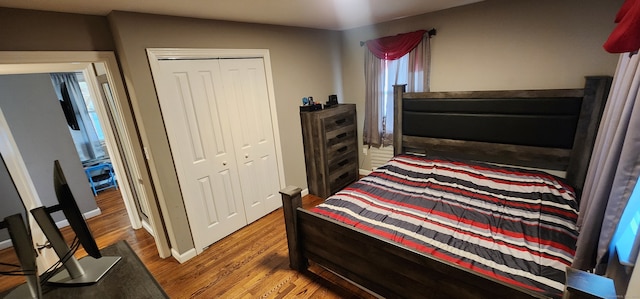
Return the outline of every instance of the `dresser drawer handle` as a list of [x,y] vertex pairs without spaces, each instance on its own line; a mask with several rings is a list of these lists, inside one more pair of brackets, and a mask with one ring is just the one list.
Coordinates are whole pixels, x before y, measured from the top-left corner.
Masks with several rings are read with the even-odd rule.
[[340,161],[338,164],[338,166],[343,166],[349,163],[349,159],[347,159]]
[[336,150],[339,152],[345,152],[348,148],[348,146],[344,146],[338,149]]
[[337,139],[341,139],[347,136],[347,133],[342,133],[336,136]]
[[339,179],[343,179],[347,177],[348,177],[349,173],[345,173],[341,175],[337,178]]
[[341,119],[339,119],[334,122],[338,125],[339,125],[344,123],[348,120],[345,118]]

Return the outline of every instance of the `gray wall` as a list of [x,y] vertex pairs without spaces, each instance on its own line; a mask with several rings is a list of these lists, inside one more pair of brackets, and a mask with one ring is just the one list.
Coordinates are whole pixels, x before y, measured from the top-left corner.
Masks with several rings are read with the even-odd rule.
[[[579,88],[584,87],[584,77],[590,75],[613,75],[617,64],[618,56],[604,51],[602,46],[614,27],[614,18],[623,1],[579,0],[556,1],[552,0],[490,0],[463,6],[342,32],[342,72],[344,95],[348,102],[357,104],[358,118],[358,131],[361,135],[364,122],[364,50],[358,42],[375,38],[423,29],[437,28],[437,35],[431,39],[432,50],[431,91],[458,91],[516,89]],[[361,169],[370,169],[370,157],[361,154]]]
[[[59,159],[67,180],[80,209],[83,213],[96,209],[97,206],[72,139],[65,119],[48,74],[29,74],[25,75],[0,75],[0,106],[21,154],[42,204],[48,207],[58,203],[53,188],[53,161]],[[55,214],[53,219],[57,221],[64,219],[60,212]],[[0,205],[0,210],[4,209],[4,205]]]
[[325,102],[329,94],[337,94],[342,101],[339,86],[340,41],[338,33],[333,31],[197,19],[122,12],[112,12],[108,17],[131,100],[139,107],[138,123],[142,125],[146,134],[143,139],[150,153],[155,186],[166,202],[165,220],[171,223],[168,233],[173,249],[181,253],[193,248],[193,244],[186,214],[153,81],[146,52],[146,48],[212,48],[235,49],[268,49],[270,53],[276,105],[281,143],[286,184],[306,187],[306,180],[299,112],[302,97],[311,96]]
[[[0,159],[0,221],[2,221],[5,217],[19,213],[23,214],[23,219],[26,219],[25,213],[25,209],[17,190],[9,173],[4,162],[4,159]],[[9,239],[8,230],[4,229],[0,231],[0,241],[4,241]]]
[[35,50],[44,51],[68,51],[72,50],[85,51],[114,50],[113,41],[107,20],[104,16],[97,16],[40,11],[4,8],[0,7],[0,51],[11,51]]

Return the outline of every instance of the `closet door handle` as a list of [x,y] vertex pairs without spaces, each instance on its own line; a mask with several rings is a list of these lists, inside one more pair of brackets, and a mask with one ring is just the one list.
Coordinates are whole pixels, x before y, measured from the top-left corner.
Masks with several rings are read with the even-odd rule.
[[222,164],[224,166],[228,165],[227,164],[227,161],[223,161]]

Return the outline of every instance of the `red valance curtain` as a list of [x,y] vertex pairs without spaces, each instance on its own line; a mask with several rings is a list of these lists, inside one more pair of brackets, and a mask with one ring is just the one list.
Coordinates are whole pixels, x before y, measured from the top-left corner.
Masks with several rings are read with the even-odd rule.
[[417,46],[422,41],[424,34],[428,31],[424,30],[418,30],[418,31],[401,34],[393,36],[384,37],[367,41],[366,44],[368,48],[377,58],[387,60],[396,60],[407,54]]
[[619,53],[634,52],[640,50],[640,0],[626,0],[623,4],[615,19],[616,26],[604,45],[605,50],[611,53]]

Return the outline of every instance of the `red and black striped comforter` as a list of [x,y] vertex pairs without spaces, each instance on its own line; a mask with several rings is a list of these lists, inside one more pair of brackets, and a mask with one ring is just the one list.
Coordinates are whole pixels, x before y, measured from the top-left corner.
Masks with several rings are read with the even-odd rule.
[[571,264],[575,250],[577,207],[573,189],[557,178],[545,173],[472,162],[464,162],[453,160],[402,155],[395,158],[366,177],[334,195],[317,207],[313,211],[406,246],[473,270],[501,281],[553,296],[560,296],[564,287],[565,267]]

